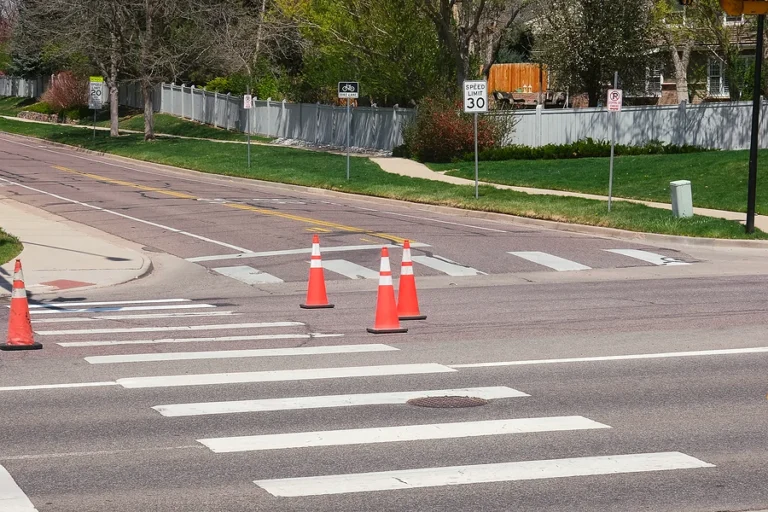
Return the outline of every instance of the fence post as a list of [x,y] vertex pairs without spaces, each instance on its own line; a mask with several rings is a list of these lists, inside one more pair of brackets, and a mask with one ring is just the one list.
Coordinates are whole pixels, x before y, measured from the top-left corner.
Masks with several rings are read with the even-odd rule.
[[397,137],[398,123],[397,108],[393,106],[392,111],[392,121],[391,134],[390,149],[394,149],[396,147]]
[[[281,124],[283,128],[283,137],[286,138],[286,129],[287,125],[286,116],[286,101],[284,98],[281,103],[281,111],[280,116]],[[280,124],[279,123],[277,128],[279,131],[280,125]]]
[[194,83],[191,87],[191,114],[190,119],[194,121],[197,120],[195,114],[195,87]]
[[214,93],[214,107],[213,120],[213,124],[215,128],[218,128],[218,121],[217,117],[218,105],[218,93],[216,90]]
[[227,93],[226,98],[226,110],[225,129],[229,131],[230,107],[230,103],[231,93]]
[[320,102],[316,102],[315,116],[315,120],[314,141],[314,145],[317,145],[318,141],[318,137],[320,126]]
[[543,105],[539,103],[536,107],[535,122],[535,135],[536,139],[535,144],[536,147],[542,147],[542,117]]
[[[272,135],[271,124],[271,97],[268,97],[266,101],[267,105],[267,135],[270,136],[274,136]],[[274,135],[275,137],[278,135]]]

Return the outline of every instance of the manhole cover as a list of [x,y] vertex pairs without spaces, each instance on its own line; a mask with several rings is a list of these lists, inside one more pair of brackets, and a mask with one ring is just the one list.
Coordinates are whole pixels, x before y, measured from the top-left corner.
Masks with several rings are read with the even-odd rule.
[[481,398],[473,397],[451,396],[445,396],[441,397],[425,397],[412,399],[407,401],[407,404],[421,407],[440,408],[460,408],[481,406],[489,403],[489,401]]

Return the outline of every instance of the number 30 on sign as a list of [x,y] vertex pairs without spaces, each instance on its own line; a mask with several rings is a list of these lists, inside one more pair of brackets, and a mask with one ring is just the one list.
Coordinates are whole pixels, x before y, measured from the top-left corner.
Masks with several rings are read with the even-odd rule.
[[488,111],[487,86],[487,81],[476,80],[474,81],[464,81],[464,112],[469,113],[483,113]]

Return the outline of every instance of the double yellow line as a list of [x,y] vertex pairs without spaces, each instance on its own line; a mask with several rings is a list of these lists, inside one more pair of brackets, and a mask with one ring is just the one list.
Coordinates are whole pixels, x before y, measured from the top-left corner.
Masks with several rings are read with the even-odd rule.
[[[245,211],[250,211],[262,214],[291,220],[330,229],[373,236],[400,244],[404,243],[405,239],[391,234],[376,232],[351,226],[275,211],[237,203],[218,203],[223,206]],[[118,180],[90,173],[83,172],[60,166],[53,166],[53,168],[62,171],[93,179],[101,182],[128,187],[144,191],[153,192],[181,199],[198,200],[197,196],[170,190],[142,185],[122,180]]]

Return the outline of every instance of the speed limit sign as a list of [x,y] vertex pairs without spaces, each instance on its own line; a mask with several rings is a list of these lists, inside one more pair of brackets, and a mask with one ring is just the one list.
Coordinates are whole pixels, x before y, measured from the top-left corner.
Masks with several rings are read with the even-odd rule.
[[464,112],[469,113],[484,113],[488,111],[487,86],[487,82],[480,80],[474,80],[472,81],[464,81]]
[[99,110],[102,108],[103,102],[103,77],[90,77],[89,86],[89,109]]

